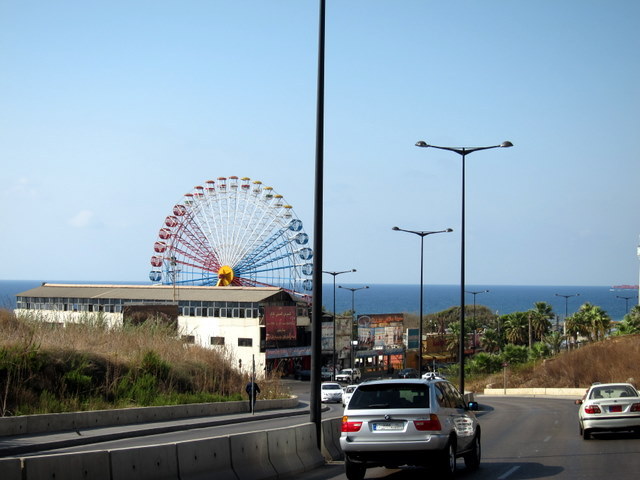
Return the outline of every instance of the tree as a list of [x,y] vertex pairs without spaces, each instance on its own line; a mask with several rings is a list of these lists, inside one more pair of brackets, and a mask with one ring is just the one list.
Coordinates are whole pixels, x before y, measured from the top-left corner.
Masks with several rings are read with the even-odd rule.
[[537,302],[534,304],[535,308],[531,312],[531,327],[534,341],[539,340],[550,331],[552,325],[550,321],[554,316],[553,309],[551,305],[546,302]]
[[593,305],[588,302],[580,307],[578,311],[573,315],[582,328],[581,334],[586,335],[589,341],[598,341],[603,339],[611,327],[611,320],[607,313],[601,307]]
[[558,354],[560,351],[563,342],[565,338],[560,332],[554,331],[544,337],[543,339],[549,346],[553,354]]
[[500,336],[496,330],[492,329],[486,329],[481,339],[481,343],[485,351],[492,353],[497,352],[500,350],[502,344]]
[[616,335],[640,334],[640,305],[635,305],[630,312],[626,314],[622,321],[618,325]]
[[528,338],[528,314],[525,312],[515,312],[504,315],[501,317],[505,340],[510,343],[516,345],[523,345],[527,344]]

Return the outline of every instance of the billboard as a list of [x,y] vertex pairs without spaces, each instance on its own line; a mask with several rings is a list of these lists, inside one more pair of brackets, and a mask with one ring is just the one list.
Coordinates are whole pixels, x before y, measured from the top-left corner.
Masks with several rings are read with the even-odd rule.
[[372,314],[358,316],[357,324],[358,344],[358,349],[382,349],[394,346],[399,346],[403,345],[403,336],[404,314]]
[[276,342],[287,341],[291,341],[295,342],[296,338],[297,314],[296,306],[264,306],[264,312],[266,335],[266,340],[267,344],[272,344]]

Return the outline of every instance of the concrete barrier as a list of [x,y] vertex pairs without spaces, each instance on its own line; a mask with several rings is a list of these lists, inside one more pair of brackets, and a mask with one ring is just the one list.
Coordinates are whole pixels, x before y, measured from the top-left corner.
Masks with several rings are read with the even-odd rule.
[[304,471],[304,466],[297,453],[295,429],[290,428],[281,428],[267,431],[267,442],[268,446],[269,460],[279,477],[297,474]]
[[149,446],[109,450],[108,453],[110,458],[111,470],[111,480],[174,480],[178,478],[177,453],[177,449],[176,444],[162,444]]
[[562,397],[575,397],[576,399],[581,398],[584,394],[587,388],[505,388],[486,388],[484,391],[484,395],[496,395],[500,396],[504,395],[511,396],[539,396]]
[[322,453],[325,459],[330,461],[334,460],[342,460],[344,457],[343,453],[339,445],[339,439],[341,432],[341,418],[335,418],[323,420],[321,424],[322,426]]
[[[158,421],[241,413],[246,413],[248,409],[246,401],[234,401],[166,406],[158,407],[138,407],[122,409],[104,410],[49,414],[29,415],[14,417],[0,417],[0,436],[9,436],[57,431],[65,431],[89,428],[154,422]],[[258,400],[256,404],[256,411],[294,408],[298,406],[298,397],[292,397],[285,399]]]
[[324,464],[324,459],[317,445],[316,434],[316,427],[314,423],[307,423],[295,427],[296,445],[298,455],[304,466],[304,470],[310,470]]
[[[70,453],[64,454],[35,456],[23,458],[23,480],[52,480],[56,479],[75,480],[111,480],[110,470],[109,455],[107,451],[91,451],[89,452]],[[3,480],[6,478],[2,476]]]
[[231,457],[232,468],[240,480],[260,480],[273,479],[277,478],[277,473],[269,459],[267,431],[243,433],[230,436]]
[[22,461],[18,458],[10,458],[8,459],[0,459],[0,478],[3,480],[22,480]]
[[177,452],[179,476],[180,480],[203,480],[207,479],[226,480],[239,480],[232,468],[231,461],[230,438],[229,436],[220,437],[180,442],[177,443]]

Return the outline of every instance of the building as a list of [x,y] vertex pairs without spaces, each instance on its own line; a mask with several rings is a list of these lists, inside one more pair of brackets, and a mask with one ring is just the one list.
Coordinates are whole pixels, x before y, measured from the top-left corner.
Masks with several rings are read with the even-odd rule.
[[249,372],[255,360],[256,372],[283,365],[287,368],[310,368],[311,343],[309,303],[294,297],[285,290],[275,287],[224,287],[141,285],[84,285],[44,283],[38,287],[18,294],[16,313],[33,315],[39,320],[61,325],[97,317],[113,326],[142,323],[150,318],[164,322],[176,329],[176,334],[181,336],[187,344],[194,344],[209,348],[225,348],[237,362],[238,369]]

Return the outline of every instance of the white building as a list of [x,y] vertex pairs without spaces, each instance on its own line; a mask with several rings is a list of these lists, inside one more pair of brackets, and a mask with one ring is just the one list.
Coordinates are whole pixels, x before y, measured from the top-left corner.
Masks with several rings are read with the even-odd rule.
[[308,364],[310,352],[310,325],[309,304],[276,287],[212,287],[190,286],[97,285],[45,284],[18,294],[16,313],[35,315],[39,320],[62,325],[83,320],[93,315],[99,316],[111,325],[143,322],[149,317],[160,318],[176,328],[176,333],[189,343],[209,348],[226,348],[237,362],[238,369],[249,371],[255,358],[257,372],[284,358],[295,359],[297,364]]

